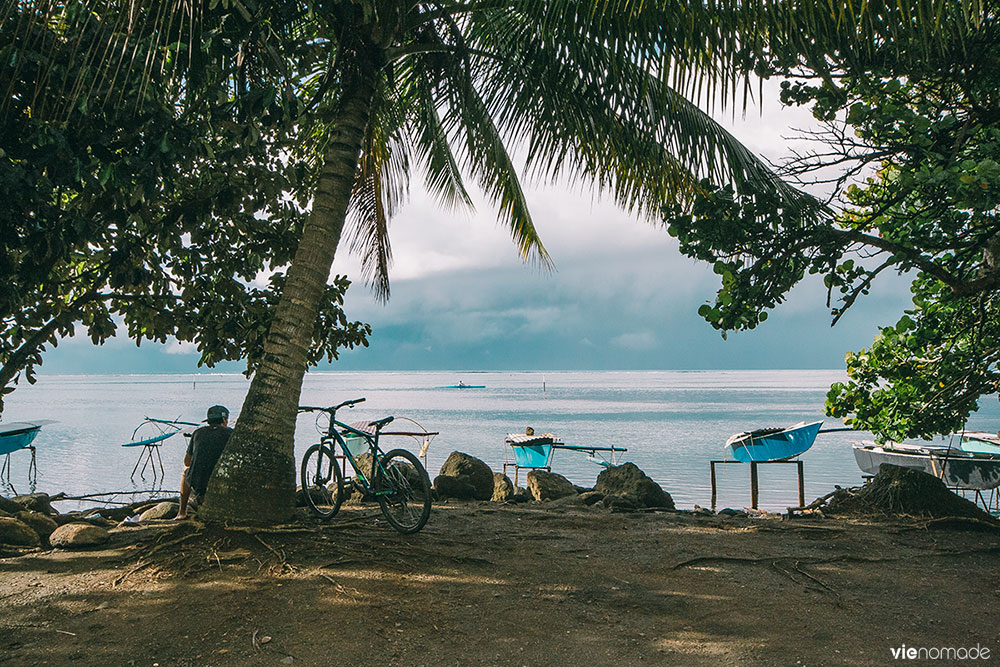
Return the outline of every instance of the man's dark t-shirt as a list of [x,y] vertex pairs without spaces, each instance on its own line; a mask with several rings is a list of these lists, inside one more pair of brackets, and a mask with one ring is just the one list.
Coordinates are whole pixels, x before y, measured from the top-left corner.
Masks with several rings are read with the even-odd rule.
[[208,482],[214,468],[233,430],[220,424],[201,427],[192,434],[188,446],[187,453],[192,456],[192,461],[187,474],[187,482],[197,495],[203,495],[206,491]]

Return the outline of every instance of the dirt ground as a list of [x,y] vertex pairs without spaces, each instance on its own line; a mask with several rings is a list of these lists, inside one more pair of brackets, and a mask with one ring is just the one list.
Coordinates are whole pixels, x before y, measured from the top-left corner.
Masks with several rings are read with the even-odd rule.
[[426,529],[412,537],[396,535],[373,508],[347,508],[327,525],[306,520],[267,531],[219,530],[188,520],[112,530],[112,541],[101,550],[36,552],[0,560],[0,664],[7,665],[404,665],[816,665],[893,663],[892,648],[987,648],[992,662],[1000,656],[1000,533],[968,530],[945,523],[834,520],[827,518],[718,518],[660,512],[623,514],[582,507],[500,506],[487,503],[436,504]]

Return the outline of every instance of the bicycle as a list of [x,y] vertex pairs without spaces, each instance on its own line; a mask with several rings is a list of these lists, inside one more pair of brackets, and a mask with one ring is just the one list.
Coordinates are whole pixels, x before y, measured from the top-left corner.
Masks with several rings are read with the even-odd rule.
[[[329,424],[325,433],[321,430],[321,440],[307,449],[300,469],[303,494],[311,512],[325,521],[336,515],[344,499],[345,489],[344,475],[335,457],[335,449],[337,445],[354,470],[355,476],[351,481],[363,493],[375,497],[387,521],[400,533],[411,534],[420,530],[429,519],[431,504],[431,484],[426,470],[415,455],[404,449],[394,449],[383,453],[378,444],[380,430],[395,418],[391,416],[368,423],[374,433],[358,429],[336,420],[336,411],[344,407],[350,408],[366,399],[360,398],[329,407],[299,406],[298,412],[323,412],[329,415]],[[370,470],[363,470],[359,459],[365,454],[371,454]],[[345,439],[345,435],[354,442],[349,444]]]

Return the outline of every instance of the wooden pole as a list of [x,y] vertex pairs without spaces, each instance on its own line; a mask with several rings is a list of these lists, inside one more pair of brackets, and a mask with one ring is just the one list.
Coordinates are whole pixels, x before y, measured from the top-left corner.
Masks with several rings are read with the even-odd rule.
[[751,466],[750,473],[751,495],[751,507],[756,510],[758,507],[758,469],[756,461],[751,461],[750,466]]
[[710,472],[711,494],[711,508],[714,513],[716,508],[717,492],[716,465],[716,461],[710,461],[710,466],[711,474]]
[[802,460],[797,460],[798,484],[799,507],[805,506],[804,477],[804,468]]

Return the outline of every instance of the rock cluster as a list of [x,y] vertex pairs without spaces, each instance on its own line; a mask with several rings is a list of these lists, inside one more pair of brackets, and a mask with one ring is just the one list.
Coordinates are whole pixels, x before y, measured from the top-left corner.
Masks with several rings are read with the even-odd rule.
[[49,495],[41,493],[37,493],[11,498],[0,498],[0,545],[19,547],[35,547],[84,548],[106,542],[109,536],[107,531],[102,527],[93,525],[93,521],[83,522],[80,515],[61,515],[53,509]]
[[110,537],[108,529],[120,525],[126,526],[155,521],[165,521],[177,516],[178,502],[147,501],[123,507],[95,509],[84,512],[73,512],[61,514],[52,507],[53,498],[42,492],[10,498],[0,497],[0,552],[4,546],[14,548],[16,553],[18,548],[56,548],[71,549],[90,548],[107,542]]
[[595,489],[586,489],[576,486],[563,476],[549,471],[533,470],[526,475],[526,488],[517,488],[506,475],[493,472],[485,462],[462,452],[452,452],[434,480],[433,487],[437,499],[482,500],[505,503],[534,501],[591,506],[599,504],[614,511],[633,511],[646,508],[674,510],[674,504],[669,494],[632,463],[607,468],[599,475]]

